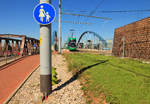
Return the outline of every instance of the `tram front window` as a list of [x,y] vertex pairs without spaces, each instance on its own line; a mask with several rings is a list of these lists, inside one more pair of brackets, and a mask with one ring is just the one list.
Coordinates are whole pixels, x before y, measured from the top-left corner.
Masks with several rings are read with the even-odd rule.
[[76,44],[75,43],[71,43],[71,47],[76,47]]

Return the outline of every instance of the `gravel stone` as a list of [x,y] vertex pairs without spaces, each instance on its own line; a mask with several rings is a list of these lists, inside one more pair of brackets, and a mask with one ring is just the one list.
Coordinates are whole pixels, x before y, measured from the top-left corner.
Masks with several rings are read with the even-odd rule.
[[42,94],[40,91],[40,69],[37,69],[31,76],[27,81],[22,87],[10,101],[9,104],[86,104],[86,101],[84,97],[82,96],[84,95],[82,89],[81,91],[81,86],[79,81],[77,80],[73,80],[71,79],[73,75],[71,74],[73,73],[69,72],[68,73],[67,64],[65,60],[62,55],[57,54],[53,55],[52,56],[52,66],[56,68],[57,76],[60,81],[59,83],[53,86],[53,90],[52,95],[51,93],[46,101],[42,102]]

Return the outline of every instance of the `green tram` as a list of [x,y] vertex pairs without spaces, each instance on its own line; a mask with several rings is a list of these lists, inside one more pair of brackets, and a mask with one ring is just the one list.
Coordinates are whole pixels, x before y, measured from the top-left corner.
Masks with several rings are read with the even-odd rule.
[[77,38],[70,38],[72,37],[68,38],[68,49],[71,51],[76,51],[77,50],[76,39]]

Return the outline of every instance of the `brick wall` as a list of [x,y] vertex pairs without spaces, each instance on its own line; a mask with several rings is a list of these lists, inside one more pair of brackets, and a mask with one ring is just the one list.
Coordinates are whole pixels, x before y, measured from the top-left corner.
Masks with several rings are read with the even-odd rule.
[[115,29],[114,38],[113,48],[112,52],[114,56],[118,56],[120,57],[124,55],[125,57],[142,58],[146,59],[150,59],[150,17],[143,19],[139,21],[137,21],[133,23],[129,24],[119,28]]

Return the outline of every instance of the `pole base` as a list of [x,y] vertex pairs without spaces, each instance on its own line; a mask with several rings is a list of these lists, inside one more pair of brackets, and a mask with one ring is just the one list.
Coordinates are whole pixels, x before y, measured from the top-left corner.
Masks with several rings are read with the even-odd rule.
[[52,89],[52,79],[51,75],[40,75],[40,90],[44,95],[45,93],[49,95],[50,93],[51,95]]

